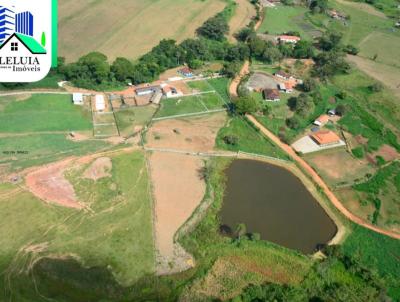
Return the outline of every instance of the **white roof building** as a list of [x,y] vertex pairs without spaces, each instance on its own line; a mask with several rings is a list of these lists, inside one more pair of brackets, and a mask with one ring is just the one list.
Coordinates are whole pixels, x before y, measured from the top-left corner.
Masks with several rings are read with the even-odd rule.
[[83,105],[83,94],[81,93],[73,93],[73,103],[76,105]]
[[95,105],[96,111],[104,111],[106,109],[104,96],[102,95],[96,95],[95,100]]

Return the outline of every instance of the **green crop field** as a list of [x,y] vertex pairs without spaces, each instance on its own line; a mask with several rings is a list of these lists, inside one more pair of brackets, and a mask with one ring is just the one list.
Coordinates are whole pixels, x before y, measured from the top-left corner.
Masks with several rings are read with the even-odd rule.
[[[24,301],[42,301],[37,291],[38,287],[50,297],[54,289],[59,289],[59,293],[67,297],[62,301],[98,301],[104,298],[104,292],[110,291],[111,282],[99,287],[103,274],[93,276],[94,270],[71,269],[68,261],[63,261],[69,256],[86,267],[96,267],[111,272],[116,280],[123,285],[131,285],[144,276],[154,272],[154,251],[152,235],[152,202],[144,155],[139,151],[131,154],[119,155],[112,158],[112,176],[95,181],[81,177],[84,168],[67,172],[67,178],[71,181],[80,200],[87,202],[91,209],[90,211],[78,211],[45,204],[26,191],[15,191],[19,187],[10,185],[0,185],[0,270],[2,274],[0,281],[0,300]],[[39,266],[47,272],[43,275],[34,275],[30,273],[31,265],[40,259],[43,263]],[[48,257],[58,260],[59,269],[55,270]],[[93,278],[91,286],[86,287],[82,285],[88,283],[90,278]],[[78,291],[82,291],[80,299],[75,296]],[[118,295],[114,290],[111,295]],[[60,290],[63,285],[65,290]],[[94,294],[100,293],[99,297]],[[82,284],[76,280],[81,280]]]
[[77,0],[64,0],[59,2],[59,45],[60,55],[66,57],[68,61],[74,60],[91,51],[99,51],[105,53],[111,59],[121,56],[133,59],[148,52],[153,47],[158,44],[161,39],[171,38],[180,41],[188,37],[194,36],[195,30],[206,20],[224,9],[226,2],[222,0],[162,0],[158,1],[148,0],[101,0],[93,2],[88,2]]
[[24,133],[33,132],[56,131],[62,131],[66,132],[70,131],[91,130],[92,126],[90,112],[79,106],[73,106],[70,95],[60,95],[54,94],[50,95],[44,94],[37,94],[25,99],[20,99],[17,97],[0,97],[0,132],[7,133]]

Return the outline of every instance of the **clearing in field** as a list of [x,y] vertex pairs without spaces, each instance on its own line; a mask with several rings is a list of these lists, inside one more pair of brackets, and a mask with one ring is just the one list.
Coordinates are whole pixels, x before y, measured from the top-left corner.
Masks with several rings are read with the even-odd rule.
[[[19,186],[0,184],[0,195],[16,192],[0,202],[0,240],[1,252],[0,271],[8,276],[0,279],[0,286],[5,289],[18,286],[12,282],[22,272],[29,272],[37,260],[45,258],[54,258],[62,261],[71,257],[77,260],[86,268],[96,266],[111,271],[115,279],[123,285],[131,285],[144,276],[154,272],[154,257],[152,215],[152,201],[150,191],[150,183],[147,172],[144,154],[139,151],[127,154],[113,155],[111,159],[112,163],[112,170],[109,176],[96,180],[88,179],[83,176],[84,172],[92,163],[84,164],[66,173],[65,177],[73,187],[78,200],[90,205],[90,212],[44,204],[27,191],[15,191]],[[3,298],[4,290],[0,294],[0,300],[8,300]],[[10,280],[10,284],[5,285],[3,280]],[[42,248],[26,248],[30,246]],[[32,274],[22,274],[28,276]]]
[[196,29],[206,20],[224,9],[225,3],[220,0],[208,0],[204,1],[190,0],[162,0],[158,1],[148,0],[101,0],[94,3],[78,0],[60,1],[59,8],[59,47],[61,56],[66,57],[68,61],[72,61],[92,51],[99,51],[104,53],[112,60],[119,56],[130,58],[136,58],[146,53],[162,39],[174,39],[180,41],[194,35]]
[[213,151],[217,135],[220,128],[225,124],[227,117],[226,113],[223,112],[194,118],[178,119],[173,119],[156,122],[154,123],[147,134],[147,147],[163,149],[176,149],[184,151],[201,152],[208,152]]
[[150,157],[151,174],[153,186],[153,192],[155,200],[155,240],[158,253],[157,266],[157,271],[159,274],[183,271],[193,265],[192,257],[186,253],[178,244],[175,244],[174,239],[176,233],[183,224],[190,218],[192,214],[202,201],[206,191],[206,185],[199,172],[204,165],[203,160],[199,157],[190,156],[181,154],[154,152]]
[[138,133],[150,122],[153,116],[156,111],[156,107],[149,105],[151,106],[132,107],[115,111],[115,115],[117,123],[121,136],[125,137],[129,137]]
[[9,96],[0,98],[0,132],[4,133],[41,132],[57,131],[62,132],[92,130],[92,125],[91,120],[90,111],[80,106],[74,106],[70,95],[46,94],[36,94],[29,97],[20,98],[20,97]]
[[377,56],[374,62],[382,63],[394,67],[400,68],[399,54],[400,42],[400,36],[396,36],[380,32],[373,32],[364,39],[359,45],[360,51],[359,55],[367,59],[371,59],[375,56]]
[[264,33],[268,30],[268,33],[273,35],[280,34],[290,31],[298,31],[304,38],[309,38],[320,35],[320,31],[307,21],[305,19],[306,8],[298,6],[278,6],[266,9],[265,15],[265,19],[263,23],[258,30],[259,33]]
[[318,173],[332,186],[353,184],[357,180],[359,181],[365,178],[366,174],[371,174],[375,172],[375,168],[365,159],[360,160],[353,157],[344,149],[335,149],[333,150],[329,150],[307,155],[305,158]]

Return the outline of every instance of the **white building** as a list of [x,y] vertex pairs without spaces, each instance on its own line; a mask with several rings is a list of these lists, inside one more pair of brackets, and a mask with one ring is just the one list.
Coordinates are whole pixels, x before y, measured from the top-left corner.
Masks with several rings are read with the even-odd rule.
[[95,100],[95,105],[96,111],[97,111],[101,112],[105,110],[106,108],[105,100],[103,95],[96,95]]
[[81,93],[73,93],[73,104],[76,105],[82,105],[84,104],[83,99],[83,94]]

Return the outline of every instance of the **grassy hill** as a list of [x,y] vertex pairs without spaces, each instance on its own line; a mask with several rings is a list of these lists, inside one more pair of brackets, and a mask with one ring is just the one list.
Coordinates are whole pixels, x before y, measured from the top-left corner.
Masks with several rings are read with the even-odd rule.
[[59,45],[60,55],[66,57],[68,61],[72,61],[91,51],[99,51],[105,53],[112,59],[118,56],[123,56],[131,58],[135,58],[147,52],[163,38],[169,38],[180,40],[192,36],[197,28],[210,17],[223,10],[225,4],[225,0],[161,0],[157,1],[151,0],[99,0],[95,1],[61,0],[59,4]]

